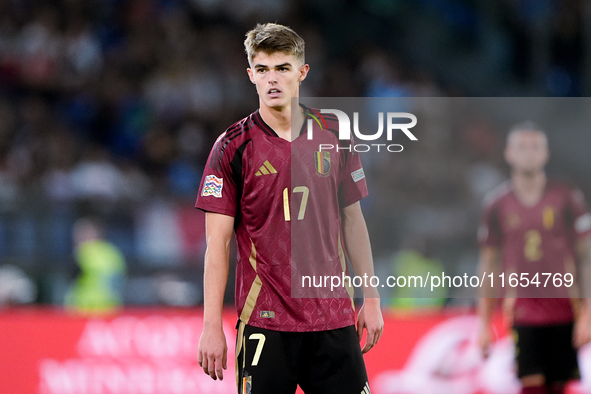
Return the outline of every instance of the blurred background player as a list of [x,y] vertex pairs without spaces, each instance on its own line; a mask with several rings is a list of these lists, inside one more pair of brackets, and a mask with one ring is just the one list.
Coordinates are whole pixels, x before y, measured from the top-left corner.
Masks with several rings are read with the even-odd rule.
[[80,272],[73,285],[66,295],[65,302],[66,307],[76,311],[88,313],[101,313],[113,311],[123,304],[123,298],[122,293],[126,269],[124,256],[115,245],[104,239],[103,228],[97,220],[86,217],[75,222],[73,229],[73,237],[75,249],[75,256]]
[[[513,127],[509,133],[504,157],[511,168],[511,179],[497,188],[485,202],[485,209],[479,235],[481,249],[480,260],[480,272],[496,272],[500,261],[504,272],[531,272],[531,278],[537,273],[575,272],[578,261],[583,282],[588,281],[589,268],[591,264],[591,218],[586,208],[582,193],[566,185],[547,179],[544,168],[549,158],[547,137],[539,127],[530,122],[524,122]],[[517,375],[522,382],[522,394],[563,393],[567,382],[578,377],[577,348],[588,342],[591,328],[589,322],[590,306],[589,299],[565,298],[508,298],[504,300],[506,316],[513,327],[516,350]],[[482,322],[479,341],[485,356],[491,343],[491,323],[495,302],[495,298],[480,298],[479,311]],[[489,292],[488,297],[495,297]]]
[[[305,241],[298,248],[306,250],[309,263],[328,262],[343,273],[341,228],[350,261],[357,274],[373,275],[373,263],[367,230],[359,202],[368,193],[364,175],[354,179],[353,174],[363,172],[358,154],[331,151],[321,173],[312,160],[308,161],[307,176],[296,180],[292,174],[292,162],[304,166],[291,149],[309,142],[304,135],[292,134],[292,113],[294,130],[300,130],[306,118],[303,106],[292,111],[292,97],[299,97],[300,83],[306,78],[309,68],[304,59],[304,40],[290,28],[270,22],[250,30],[244,43],[250,66],[248,74],[259,95],[259,109],[229,128],[216,141],[205,168],[196,207],[206,211],[206,233],[207,245],[204,280],[204,325],[199,347],[198,362],[213,379],[222,378],[227,359],[227,345],[222,327],[223,297],[229,273],[229,244],[235,230],[238,250],[236,277],[236,304],[239,316],[236,357],[238,389],[240,393],[294,394],[298,385],[307,393],[369,393],[369,384],[359,342],[365,328],[367,335],[364,353],[377,343],[382,332],[383,322],[377,293],[369,295],[360,311],[355,330],[355,311],[351,298],[292,298],[293,222],[307,222],[324,233],[313,235],[311,242],[323,238],[323,244],[313,248]],[[291,199],[300,199],[298,216],[290,214]],[[325,131],[324,137],[336,146],[339,142],[333,133]],[[299,185],[290,193],[293,184]]]
[[[203,213],[191,209],[210,147],[228,125],[252,112],[257,92],[245,76],[240,37],[259,20],[272,20],[291,26],[306,39],[306,57],[315,67],[302,86],[302,97],[457,96],[500,97],[494,108],[507,108],[505,97],[589,96],[591,92],[591,34],[588,2],[565,0],[535,1],[381,0],[312,2],[243,0],[238,8],[235,0],[104,0],[14,0],[0,2],[0,264],[18,267],[39,290],[18,301],[56,308],[58,317],[72,273],[72,223],[86,212],[89,198],[114,244],[126,255],[127,268],[125,303],[129,306],[162,306],[161,287],[171,297],[179,293],[161,285],[163,275],[174,275],[193,285],[196,296],[181,304],[201,307],[204,239]],[[484,195],[504,179],[503,148],[508,123],[497,112],[488,119],[440,119],[445,107],[429,106],[429,114],[419,117],[421,125],[431,118],[431,133],[399,154],[373,161],[361,154],[367,176],[372,180],[370,197],[361,201],[369,229],[377,272],[391,275],[392,256],[409,232],[430,239],[429,257],[443,263],[446,272],[473,272],[478,250],[473,238]],[[526,113],[513,105],[507,119],[532,118],[545,125],[553,149],[548,174],[566,175],[588,198],[591,194],[590,122],[577,115],[552,117],[552,111]],[[387,336],[365,359],[371,380],[392,363],[372,363],[372,358],[396,348]],[[472,302],[450,291],[445,311]],[[225,308],[234,310],[234,281],[230,278],[225,295]],[[16,283],[9,271],[7,282],[3,294]],[[9,365],[13,364],[13,354],[2,352]],[[399,350],[387,360],[407,357]],[[210,387],[209,376],[199,373],[206,387]],[[548,99],[550,108],[556,110],[556,100]],[[399,326],[395,336],[407,338]],[[574,102],[587,102],[588,98],[573,98]],[[95,146],[109,154],[95,154]],[[24,388],[3,391],[27,392]]]

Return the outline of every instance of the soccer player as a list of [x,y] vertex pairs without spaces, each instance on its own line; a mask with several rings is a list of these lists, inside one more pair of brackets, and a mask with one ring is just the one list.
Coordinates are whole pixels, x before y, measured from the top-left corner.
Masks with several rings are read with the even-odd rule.
[[[485,209],[479,233],[481,272],[497,272],[497,268],[502,265],[502,272],[528,273],[531,281],[538,272],[538,279],[543,283],[546,277],[542,273],[575,273],[585,279],[581,281],[584,298],[518,298],[505,298],[503,307],[512,326],[515,340],[517,373],[522,385],[522,394],[563,393],[568,380],[576,378],[578,373],[577,348],[588,342],[591,334],[591,305],[588,292],[589,275],[591,264],[591,216],[585,206],[584,198],[581,192],[566,185],[546,178],[544,168],[549,156],[547,137],[541,129],[531,122],[524,122],[513,127],[508,134],[505,157],[512,170],[511,179],[497,188],[485,201]],[[479,342],[486,357],[492,336],[491,321],[495,302],[489,286],[486,296],[479,300],[479,314],[482,320]],[[552,291],[548,288],[542,291]]]
[[[236,236],[238,255],[236,271],[236,304],[239,317],[236,347],[236,376],[239,393],[268,394],[294,394],[298,385],[307,393],[329,394],[370,393],[362,355],[377,343],[383,331],[383,321],[378,299],[371,289],[364,289],[365,302],[358,315],[356,329],[354,305],[351,298],[292,298],[292,250],[308,256],[310,263],[332,267],[333,272],[346,270],[345,250],[356,273],[374,274],[368,233],[359,202],[368,193],[359,155],[346,149],[305,153],[308,142],[304,130],[312,110],[302,106],[292,109],[292,97],[298,97],[300,83],[306,78],[309,68],[304,59],[304,41],[290,28],[272,23],[258,25],[246,34],[245,47],[249,63],[248,74],[259,95],[259,109],[227,129],[216,141],[205,168],[195,207],[206,211],[206,249],[204,276],[204,325],[199,347],[198,362],[213,379],[222,379],[227,359],[226,341],[222,328],[223,296],[228,277],[230,241],[233,231]],[[340,144],[336,135],[314,123],[314,134],[336,146]],[[298,233],[297,239],[292,232],[294,222],[308,227],[309,232]],[[338,129],[335,119],[325,117],[330,129]],[[368,334],[363,349],[359,345],[364,329]],[[299,170],[292,173],[292,164]]]

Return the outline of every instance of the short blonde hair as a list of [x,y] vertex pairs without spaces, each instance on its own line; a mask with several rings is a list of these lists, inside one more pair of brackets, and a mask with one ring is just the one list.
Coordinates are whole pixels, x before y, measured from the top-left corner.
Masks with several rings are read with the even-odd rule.
[[296,32],[289,27],[274,23],[267,23],[265,24],[259,24],[253,29],[247,32],[244,44],[249,63],[252,67],[252,62],[257,53],[262,51],[267,54],[271,54],[275,52],[281,52],[293,56],[304,65],[305,59],[305,42]]

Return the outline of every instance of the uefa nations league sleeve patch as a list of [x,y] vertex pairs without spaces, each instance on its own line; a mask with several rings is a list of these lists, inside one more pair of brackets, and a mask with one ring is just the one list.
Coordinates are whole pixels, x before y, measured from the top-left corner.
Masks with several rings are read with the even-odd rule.
[[214,175],[206,176],[201,195],[204,196],[213,196],[217,198],[221,198],[222,196],[223,182],[223,178],[219,178]]
[[363,167],[351,173],[352,179],[355,181],[353,182],[357,182],[365,178]]

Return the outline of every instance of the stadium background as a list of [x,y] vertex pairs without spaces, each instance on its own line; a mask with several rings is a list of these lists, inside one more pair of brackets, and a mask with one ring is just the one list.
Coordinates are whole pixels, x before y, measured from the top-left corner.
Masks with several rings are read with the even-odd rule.
[[[43,341],[26,329],[45,321],[73,328],[78,318],[60,313],[77,268],[72,253],[72,226],[78,217],[90,214],[100,217],[106,225],[106,238],[120,248],[126,258],[128,273],[123,298],[131,316],[141,307],[174,318],[170,308],[184,316],[199,315],[204,245],[203,215],[192,208],[206,156],[218,133],[256,108],[257,96],[245,73],[247,64],[242,45],[244,33],[260,21],[275,21],[291,26],[306,40],[307,60],[313,70],[302,86],[302,96],[337,97],[486,96],[587,96],[591,90],[591,7],[583,0],[424,0],[314,1],[258,0],[132,0],[58,1],[2,0],[0,4],[0,296],[4,344]],[[387,201],[379,200],[366,208],[366,220],[384,223],[390,231],[371,234],[378,273],[392,273],[398,250],[417,250],[449,272],[473,272],[477,254],[475,235],[482,195],[508,175],[502,154],[505,131],[491,125],[467,122],[463,127],[439,134],[435,143],[407,158],[402,155],[387,181],[392,188]],[[591,162],[583,147],[591,145],[589,130],[548,130],[553,156],[548,172],[577,184],[590,197]],[[403,319],[446,319],[447,314],[471,316],[472,300],[449,298],[442,308]],[[393,323],[385,328],[395,332],[397,326],[413,331],[417,327],[401,323],[387,296],[383,308]],[[1,352],[4,373],[20,370],[15,361],[27,356]],[[36,374],[22,379],[22,393],[37,392]],[[77,342],[81,333],[74,330],[63,344]],[[231,312],[234,289],[229,286],[226,301]],[[74,354],[44,355],[61,360]],[[473,392],[455,387],[448,392]],[[403,360],[391,368],[402,368]]]

